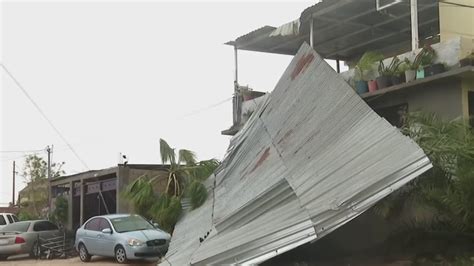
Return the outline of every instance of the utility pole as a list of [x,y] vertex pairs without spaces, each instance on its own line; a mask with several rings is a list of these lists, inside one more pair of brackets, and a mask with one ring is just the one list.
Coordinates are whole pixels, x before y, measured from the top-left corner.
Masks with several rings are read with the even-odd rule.
[[12,189],[13,193],[12,198],[12,204],[14,207],[15,203],[15,182],[16,176],[15,178],[16,172],[15,165],[15,161],[13,161],[13,184]]
[[48,187],[48,211],[50,215],[51,213],[51,201],[52,197],[51,186],[51,150],[50,146],[47,146],[46,149],[48,157],[47,166],[48,170],[47,168]]

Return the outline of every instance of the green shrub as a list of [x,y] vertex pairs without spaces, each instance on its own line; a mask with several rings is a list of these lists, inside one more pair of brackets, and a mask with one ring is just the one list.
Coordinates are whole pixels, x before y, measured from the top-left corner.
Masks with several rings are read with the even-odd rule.
[[51,219],[54,223],[65,225],[63,224],[67,223],[68,217],[68,203],[67,199],[63,196],[60,196],[56,198],[54,211],[52,213]]
[[160,228],[166,231],[171,233],[173,231],[174,227],[180,216],[182,209],[180,198],[173,196],[169,196],[168,194],[164,194],[159,197],[158,198],[157,202],[153,205],[151,213],[153,214],[152,218],[159,224]]
[[192,181],[189,185],[187,189],[187,194],[190,199],[192,207],[192,209],[195,209],[199,207],[204,203],[206,199],[208,194],[206,189],[204,185],[198,181]]

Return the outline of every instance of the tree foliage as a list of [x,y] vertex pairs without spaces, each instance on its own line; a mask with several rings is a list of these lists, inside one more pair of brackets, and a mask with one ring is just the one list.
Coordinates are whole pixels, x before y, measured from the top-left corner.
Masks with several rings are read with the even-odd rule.
[[214,159],[201,161],[197,161],[195,153],[186,149],[177,150],[173,148],[164,140],[160,138],[160,154],[163,165],[167,165],[166,175],[167,181],[163,194],[158,194],[154,189],[154,184],[161,176],[150,177],[146,176],[141,176],[129,184],[125,189],[123,194],[133,205],[136,212],[143,216],[158,222],[162,228],[170,232],[172,231],[182,211],[181,198],[183,195],[190,198],[193,209],[198,207],[204,203],[207,197],[207,191],[202,182],[206,180],[215,170],[219,166],[220,162]]
[[403,132],[417,142],[431,160],[434,167],[377,205],[375,211],[386,218],[399,217],[401,213],[408,210],[411,215],[404,215],[406,218],[403,224],[430,232],[437,231],[472,234],[474,230],[474,135],[472,129],[463,121],[443,121],[434,115],[417,113],[409,116]]
[[[47,175],[48,168],[47,163],[43,158],[33,154],[26,157],[22,171],[22,175],[27,183],[27,187],[25,188],[23,196],[28,198],[28,204],[19,207],[26,207],[31,217],[40,217],[44,216],[43,210],[48,206],[48,195],[47,186],[44,185]],[[53,179],[59,177],[65,173],[62,169],[64,162],[59,163],[51,163],[51,176]]]
[[55,200],[55,207],[52,213],[51,218],[52,221],[58,224],[65,225],[68,221],[68,200],[63,196],[57,196]]

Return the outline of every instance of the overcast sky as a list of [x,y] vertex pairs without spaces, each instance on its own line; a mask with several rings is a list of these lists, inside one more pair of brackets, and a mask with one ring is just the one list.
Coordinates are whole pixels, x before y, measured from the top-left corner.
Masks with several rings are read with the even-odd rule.
[[[86,163],[86,169],[28,99],[2,69],[1,79],[1,163],[0,204],[11,201],[12,160],[16,160],[21,172],[22,162],[26,153],[9,151],[26,151],[43,149],[48,145],[54,144],[53,160],[66,162],[64,169],[69,175],[86,170],[111,167],[117,164],[119,151],[127,154],[131,163],[160,163],[158,140],[163,138],[176,148],[185,148],[195,151],[200,159],[223,158],[230,138],[219,133],[232,124],[232,106],[230,100],[213,108],[207,108],[232,97],[234,72],[233,48],[223,43],[265,25],[277,26],[298,18],[301,12],[316,1],[297,2],[285,3],[248,3],[168,3],[160,2],[126,3],[103,2],[63,3],[24,3],[2,2],[1,61],[22,85]],[[262,91],[271,91],[290,60],[290,56],[249,52],[239,52],[240,83]],[[24,186],[24,179],[20,175],[17,180],[17,190]],[[46,156],[46,152],[39,152],[39,156]]]

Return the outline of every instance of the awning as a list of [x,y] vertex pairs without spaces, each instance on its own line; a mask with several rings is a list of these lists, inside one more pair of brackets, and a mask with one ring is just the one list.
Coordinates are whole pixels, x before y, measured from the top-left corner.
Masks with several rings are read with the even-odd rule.
[[[330,59],[340,59],[345,60],[355,58],[366,51],[377,50],[389,53],[398,53],[410,50],[411,44],[410,1],[405,0],[382,11],[376,11],[376,0],[325,0],[304,10],[299,18],[300,24],[298,35],[271,36],[277,28],[270,26],[265,26],[225,44],[235,45],[238,49],[292,55],[296,53],[304,41],[309,43],[310,22],[313,18],[313,26],[315,50],[325,58]],[[419,39],[422,40],[439,34],[439,19],[438,0],[418,0]]]

